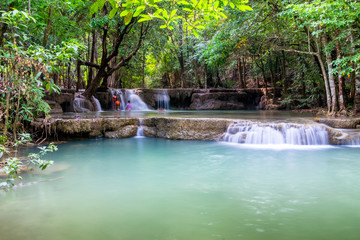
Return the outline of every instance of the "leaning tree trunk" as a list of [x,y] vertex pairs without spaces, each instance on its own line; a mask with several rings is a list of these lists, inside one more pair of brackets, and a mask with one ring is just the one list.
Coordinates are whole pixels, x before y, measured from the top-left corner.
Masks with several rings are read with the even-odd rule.
[[[89,55],[90,59],[89,58],[90,63],[94,63],[95,59],[96,45],[96,32],[94,29],[92,32],[92,37],[91,50]],[[88,87],[90,86],[93,79],[93,68],[91,67],[89,67],[88,71],[87,86]]]
[[[332,100],[331,109],[331,113],[334,113],[337,109],[337,103],[336,88],[335,81],[333,73],[333,68],[332,63],[333,61],[330,53],[326,52],[325,51],[327,66],[328,64],[328,75],[329,85],[331,96],[331,102]],[[326,37],[325,35],[322,39],[323,40],[323,44],[325,49],[327,48],[328,44]]]
[[320,66],[324,81],[325,85],[326,96],[327,100],[327,104],[328,112],[330,112],[331,111],[332,101],[330,89],[329,82],[327,77],[327,73],[323,62],[321,56],[319,52],[316,56],[319,64],[320,64]]
[[105,66],[104,68],[100,68],[97,74],[93,80],[89,83],[87,88],[85,92],[84,91],[83,96],[89,99],[93,96],[95,95],[97,89],[100,84],[101,80],[107,75],[105,71]]

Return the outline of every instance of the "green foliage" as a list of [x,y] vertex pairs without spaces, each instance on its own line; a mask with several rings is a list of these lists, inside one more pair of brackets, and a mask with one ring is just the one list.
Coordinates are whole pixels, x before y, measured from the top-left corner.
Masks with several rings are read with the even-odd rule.
[[[19,174],[20,167],[23,166],[29,167],[33,166],[37,167],[42,170],[44,170],[55,162],[51,161],[42,159],[46,154],[58,150],[56,145],[51,142],[48,146],[44,146],[38,147],[40,149],[39,153],[30,153],[27,158],[21,161],[16,157],[9,157],[4,160],[5,165],[2,168],[0,164],[0,173],[3,173],[7,175],[6,181],[0,182],[0,188],[6,191],[10,189],[14,186],[17,179],[22,180],[22,178]],[[17,147],[25,144],[31,140],[30,134],[21,134],[21,138],[17,141],[11,144],[12,147]],[[8,155],[10,154],[2,143],[0,146],[0,154],[5,153]]]
[[126,25],[130,23],[133,18],[138,18],[137,21],[142,22],[152,20],[158,20],[162,23],[160,28],[166,28],[170,30],[174,29],[173,24],[178,25],[177,19],[183,22],[185,28],[192,31],[195,36],[199,35],[197,31],[199,29],[205,29],[204,22],[213,19],[218,20],[226,17],[225,11],[225,7],[229,4],[231,8],[237,8],[242,11],[248,11],[253,9],[246,4],[249,0],[221,0],[223,1],[215,0],[193,0],[189,1],[181,0],[153,0],[149,1],[139,0],[129,0],[125,1],[121,0],[113,0],[109,1],[103,0],[97,0],[91,5],[90,12],[91,15],[99,11],[104,7],[106,2],[110,2],[112,9],[109,14],[109,19],[113,18],[119,12],[120,17],[124,17],[124,22]]

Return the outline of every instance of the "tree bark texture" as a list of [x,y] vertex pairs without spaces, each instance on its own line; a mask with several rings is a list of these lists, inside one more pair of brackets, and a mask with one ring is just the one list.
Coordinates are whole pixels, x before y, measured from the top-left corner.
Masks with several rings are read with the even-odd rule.
[[[339,107],[339,111],[346,111],[345,101],[344,96],[344,79],[342,75],[342,73],[340,73],[341,69],[340,70],[338,73],[338,86],[339,92],[338,97]],[[341,59],[342,58],[341,51],[341,47],[338,39],[335,41],[336,47],[337,59]],[[338,36],[338,31],[336,31],[336,35]]]
[[[330,112],[333,113],[336,111],[337,111],[337,101],[336,88],[334,76],[333,71],[332,59],[331,54],[325,51],[326,60],[328,68],[328,75],[329,85],[331,97],[331,108]],[[326,38],[328,36],[324,36],[322,39],[324,48],[326,49],[328,45],[328,42]]]
[[45,48],[47,44],[48,38],[50,33],[51,25],[51,19],[52,15],[53,7],[54,6],[50,5],[48,14],[47,25],[44,31],[44,36],[42,44],[43,47]]

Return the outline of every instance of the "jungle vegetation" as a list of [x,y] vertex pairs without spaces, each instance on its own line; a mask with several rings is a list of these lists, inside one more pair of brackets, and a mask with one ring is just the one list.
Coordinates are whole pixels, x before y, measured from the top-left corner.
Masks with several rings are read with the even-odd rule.
[[360,2],[352,0],[329,0],[323,1],[283,0],[121,0],[3,0],[0,4],[0,112],[3,137],[11,130],[14,140],[27,123],[49,112],[49,107],[42,99],[44,94],[62,89],[85,89],[83,96],[90,98],[97,92],[112,88],[252,88],[277,89],[281,96],[273,95],[270,100],[284,105],[288,108],[325,108],[329,114],[342,113],[358,113],[360,109]]

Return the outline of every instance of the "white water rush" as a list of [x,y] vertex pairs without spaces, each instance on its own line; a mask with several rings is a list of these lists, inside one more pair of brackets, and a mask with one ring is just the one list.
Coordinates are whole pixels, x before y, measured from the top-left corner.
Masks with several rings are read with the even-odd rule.
[[157,94],[157,109],[162,109],[169,110],[169,104],[170,100],[167,89],[161,89]]
[[111,95],[115,95],[120,101],[120,106],[121,110],[125,110],[126,108],[127,102],[130,101],[132,108],[132,110],[136,110],[143,111],[149,110],[149,108],[146,104],[133,90],[125,89],[124,88],[124,92],[120,89],[112,89],[111,91]]
[[288,123],[261,123],[239,122],[233,122],[228,128],[224,137],[224,141],[243,144],[274,144],[305,145],[325,145],[329,144],[329,140],[328,133],[325,128],[319,125],[312,125]]
[[140,138],[144,137],[143,130],[143,126],[142,125],[143,119],[140,118],[139,120],[139,124],[136,137],[139,138]]

